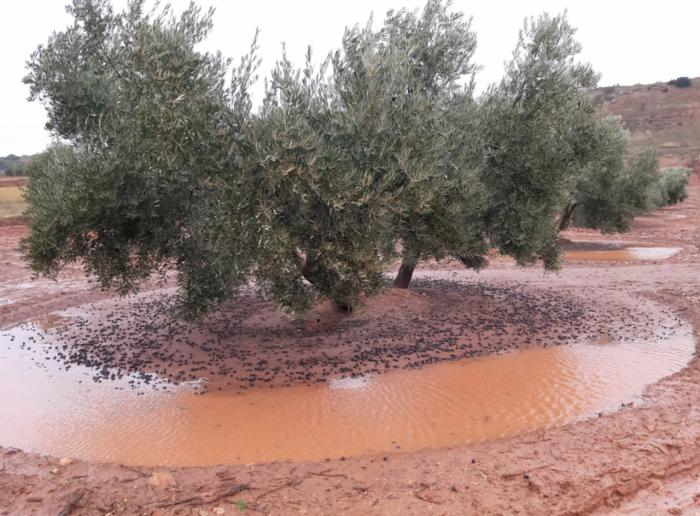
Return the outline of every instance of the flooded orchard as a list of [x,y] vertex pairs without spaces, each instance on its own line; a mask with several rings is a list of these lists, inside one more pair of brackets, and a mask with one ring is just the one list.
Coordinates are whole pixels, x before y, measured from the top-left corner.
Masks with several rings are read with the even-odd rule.
[[681,249],[677,247],[625,247],[605,249],[579,249],[566,251],[564,255],[565,260],[572,261],[586,261],[619,262],[655,261],[668,259],[679,253]]
[[434,364],[421,369],[389,372],[384,374],[332,379],[314,386],[301,385],[269,389],[255,388],[240,394],[228,390],[201,394],[198,382],[186,382],[177,386],[157,380],[145,388],[131,389],[128,376],[111,381],[93,382],[95,371],[81,365],[65,369],[43,351],[50,334],[42,335],[39,327],[26,325],[0,333],[0,411],[4,418],[0,430],[0,444],[52,455],[136,465],[205,465],[283,460],[315,460],[370,453],[386,453],[456,445],[515,435],[522,432],[557,425],[619,409],[621,404],[639,400],[644,387],[683,368],[693,356],[694,342],[690,328],[671,316],[660,321],[652,338],[635,338],[526,349],[499,355]]

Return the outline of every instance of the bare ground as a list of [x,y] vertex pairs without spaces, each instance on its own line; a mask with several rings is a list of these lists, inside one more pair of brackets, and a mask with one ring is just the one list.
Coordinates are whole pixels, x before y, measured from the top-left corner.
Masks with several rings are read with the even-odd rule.
[[661,155],[662,166],[682,166],[684,161],[696,159],[700,153],[700,78],[693,78],[691,87],[680,88],[664,83],[643,85],[603,87],[595,90],[590,94],[606,104],[609,111],[622,117],[627,128],[631,131],[630,148],[633,155],[650,146]]
[[[383,456],[370,456],[314,463],[280,463],[173,469],[139,468],[64,460],[0,448],[0,514],[213,514],[245,512],[257,513],[440,514],[586,514],[593,513],[692,514],[700,512],[700,359],[694,358],[686,369],[647,388],[644,404],[599,418],[483,444]],[[521,270],[505,259],[495,258],[491,267],[477,276],[452,264],[432,264],[417,273],[418,278],[476,278],[491,286],[518,283],[534,288],[576,292],[596,304],[604,295],[655,299],[671,308],[695,327],[700,329],[700,288],[698,243],[700,216],[700,178],[692,177],[691,197],[684,203],[638,220],[632,233],[612,238],[585,231],[573,231],[564,236],[571,240],[625,241],[646,244],[682,246],[683,252],[664,262],[620,264],[569,263],[559,274],[544,274],[540,268]],[[0,228],[0,298],[12,299],[15,303],[0,306],[0,328],[66,307],[106,299],[81,278],[79,270],[68,270],[60,283],[40,282],[37,288],[25,288],[30,278],[14,249],[25,229],[19,225]]]

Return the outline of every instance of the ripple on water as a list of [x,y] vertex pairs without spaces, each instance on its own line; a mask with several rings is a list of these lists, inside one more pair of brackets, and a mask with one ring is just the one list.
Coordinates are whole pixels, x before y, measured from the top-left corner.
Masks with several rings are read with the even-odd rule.
[[[21,326],[0,334],[0,409],[0,444],[54,455],[144,465],[204,465],[279,460],[313,460],[358,454],[454,445],[502,437],[564,423],[617,409],[621,403],[639,399],[645,386],[684,367],[693,355],[694,341],[689,327],[676,325],[673,331],[660,331],[657,339],[537,348],[503,355],[435,364],[419,370],[392,372],[378,376],[335,379],[323,385],[251,390],[241,395],[226,392],[197,395],[195,382],[175,387],[156,379],[153,385],[141,390],[130,389],[129,378],[94,384],[94,371],[76,365],[66,371],[43,351],[42,340],[51,338],[34,327]],[[32,338],[36,343],[23,349],[18,343]]]

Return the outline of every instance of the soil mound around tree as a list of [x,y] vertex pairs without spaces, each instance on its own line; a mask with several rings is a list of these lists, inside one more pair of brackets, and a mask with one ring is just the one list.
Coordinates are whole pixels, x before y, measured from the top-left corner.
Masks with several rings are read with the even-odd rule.
[[374,375],[397,369],[415,369],[434,363],[512,351],[523,348],[593,341],[648,333],[653,324],[648,314],[624,304],[592,302],[572,292],[528,288],[515,284],[504,286],[424,278],[417,281],[413,290],[392,290],[364,302],[354,313],[344,314],[323,303],[302,319],[291,318],[252,292],[196,323],[188,323],[171,316],[174,303],[171,290],[157,291],[121,300],[110,300],[69,309],[40,321],[55,359],[66,366],[81,365],[95,369],[95,381],[114,379],[136,373],[140,379],[130,379],[133,384],[149,383],[157,377],[177,383],[205,378],[209,389],[244,389],[325,382],[330,379]]

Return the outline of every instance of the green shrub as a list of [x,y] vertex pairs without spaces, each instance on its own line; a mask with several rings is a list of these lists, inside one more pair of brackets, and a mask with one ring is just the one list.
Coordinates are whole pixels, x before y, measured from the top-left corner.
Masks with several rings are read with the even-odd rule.
[[676,167],[662,170],[658,182],[659,197],[660,206],[672,205],[680,202],[687,198],[687,186],[690,175],[690,170],[685,168]]

